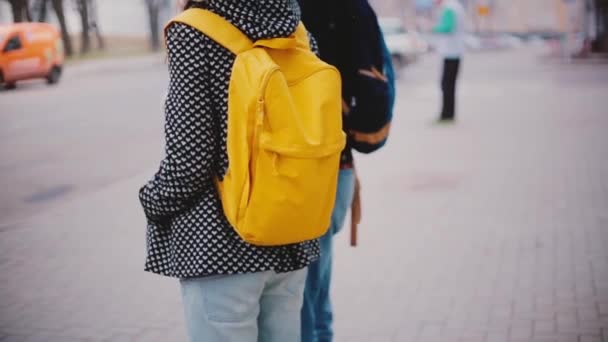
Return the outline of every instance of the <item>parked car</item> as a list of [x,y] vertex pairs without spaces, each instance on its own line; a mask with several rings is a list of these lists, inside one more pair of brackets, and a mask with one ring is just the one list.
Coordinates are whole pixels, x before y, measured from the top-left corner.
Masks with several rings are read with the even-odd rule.
[[523,43],[522,39],[514,35],[504,33],[482,34],[474,34],[470,33],[465,36],[465,45],[468,50],[476,51],[479,50],[497,50],[522,47]]
[[395,66],[399,68],[409,63],[414,61],[421,55],[429,51],[429,45],[423,37],[419,33],[412,31],[408,31],[403,24],[401,19],[392,17],[379,18],[379,23],[389,50],[391,53]]
[[63,68],[64,56],[62,44],[59,31],[52,25],[44,23],[16,23],[18,24],[0,25],[0,84],[8,89],[15,88],[17,81],[41,78],[52,84],[59,82]]

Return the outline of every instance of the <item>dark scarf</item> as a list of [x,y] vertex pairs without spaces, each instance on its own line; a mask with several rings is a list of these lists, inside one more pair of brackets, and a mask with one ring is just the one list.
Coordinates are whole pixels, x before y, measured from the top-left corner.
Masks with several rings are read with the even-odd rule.
[[300,20],[300,10],[296,0],[207,0],[205,1],[190,1],[186,7],[195,7],[207,9],[225,18],[242,31],[252,40],[266,39],[280,37],[284,37],[294,32]]

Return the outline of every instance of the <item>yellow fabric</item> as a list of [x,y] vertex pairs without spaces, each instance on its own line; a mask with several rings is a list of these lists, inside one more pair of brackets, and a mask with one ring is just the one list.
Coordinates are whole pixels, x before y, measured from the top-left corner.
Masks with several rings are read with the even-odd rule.
[[291,37],[250,42],[243,33],[217,15],[201,9],[189,9],[170,22],[180,22],[196,28],[237,55],[233,67],[229,86],[227,147],[229,167],[223,180],[218,180],[218,186],[225,214],[228,220],[244,240],[255,245],[270,246],[290,244],[318,238],[328,230],[335,200],[340,154],[345,145],[345,135],[342,130],[340,75],[337,69],[321,61],[310,50],[306,30],[301,24]]

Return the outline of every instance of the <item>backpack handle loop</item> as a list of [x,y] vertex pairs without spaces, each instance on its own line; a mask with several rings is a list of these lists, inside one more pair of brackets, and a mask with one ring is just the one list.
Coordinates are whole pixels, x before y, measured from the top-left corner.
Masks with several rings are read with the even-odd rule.
[[265,39],[259,40],[254,43],[254,47],[263,47],[273,49],[283,50],[295,48],[297,46],[297,42],[295,38],[281,38]]

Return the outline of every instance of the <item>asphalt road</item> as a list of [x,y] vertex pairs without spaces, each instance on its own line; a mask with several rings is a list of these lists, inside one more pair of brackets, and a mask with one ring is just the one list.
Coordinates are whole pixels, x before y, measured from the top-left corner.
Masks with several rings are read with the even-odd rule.
[[158,138],[162,131],[162,100],[166,86],[166,72],[162,56],[152,56],[133,60],[116,60],[92,62],[68,67],[59,86],[47,86],[42,80],[20,83],[17,90],[0,92],[0,170],[0,229],[6,229],[31,215],[63,201],[74,199],[85,193],[94,191],[134,175],[158,161],[162,151],[162,140]]

